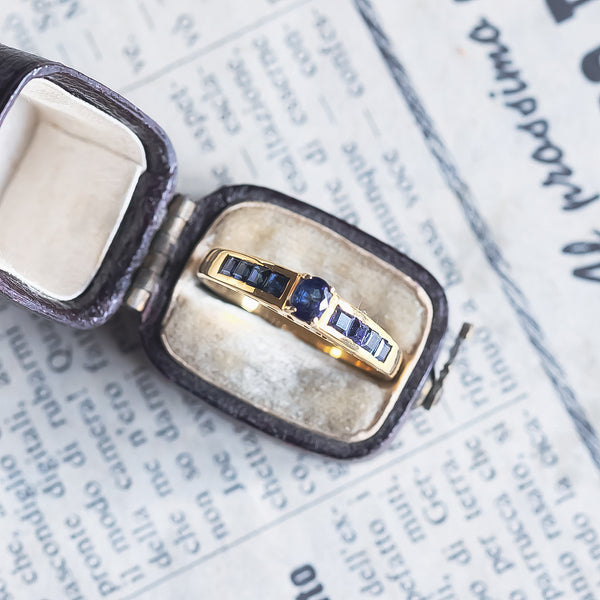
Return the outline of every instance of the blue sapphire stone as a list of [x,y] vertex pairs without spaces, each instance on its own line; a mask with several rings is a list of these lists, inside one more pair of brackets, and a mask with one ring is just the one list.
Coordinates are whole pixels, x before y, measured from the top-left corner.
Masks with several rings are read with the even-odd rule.
[[294,316],[303,321],[309,322],[316,318],[320,317],[326,309],[332,296],[329,285],[322,279],[317,277],[311,277],[303,280],[297,285],[291,298],[290,303],[296,310]]
[[358,345],[362,345],[370,329],[368,326],[363,323],[359,319],[355,318],[348,332],[348,337]]
[[274,296],[278,298],[282,295],[289,281],[289,278],[281,274],[272,272],[268,277],[264,285],[260,289],[265,292]]
[[374,355],[376,359],[382,362],[386,359],[390,352],[392,346],[385,340],[383,338],[380,344]]
[[260,288],[264,285],[268,278],[271,273],[271,271],[265,267],[255,265],[247,278],[246,283],[256,288]]
[[219,272],[227,276],[232,276],[234,270],[239,264],[240,260],[232,256],[228,255],[227,257],[220,267]]
[[361,343],[362,347],[372,354],[374,354],[377,350],[381,341],[381,336],[371,329],[366,336],[362,344]]
[[240,261],[234,269],[232,273],[233,278],[237,280],[245,282],[250,273],[252,269],[252,265],[244,261]]
[[341,333],[347,337],[352,326],[355,319],[350,315],[341,310],[338,305],[335,310],[330,319],[328,324]]

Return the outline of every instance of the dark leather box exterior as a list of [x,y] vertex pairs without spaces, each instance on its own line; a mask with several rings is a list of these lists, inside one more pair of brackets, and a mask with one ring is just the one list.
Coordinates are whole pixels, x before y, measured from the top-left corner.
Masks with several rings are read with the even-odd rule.
[[0,127],[22,88],[33,78],[45,78],[77,97],[84,100],[126,125],[138,136],[146,152],[147,170],[141,176],[129,206],[111,246],[90,286],[76,299],[65,302],[43,296],[6,272],[0,270],[0,291],[15,301],[38,313],[78,328],[91,328],[102,324],[120,307],[133,275],[145,256],[153,236],[164,219],[168,202],[173,194],[176,171],[176,159],[169,139],[158,125],[125,99],[103,85],[68,67],[0,44]]
[[[448,309],[445,295],[440,285],[428,271],[392,247],[339,219],[314,207],[269,189],[247,185],[223,188],[198,201],[195,211],[180,237],[177,247],[166,268],[158,289],[151,297],[141,317],[141,337],[147,352],[153,362],[168,378],[197,396],[232,416],[279,438],[316,452],[340,458],[350,458],[366,455],[381,444],[408,413],[409,408],[418,396],[431,370],[447,328]],[[228,207],[246,201],[267,203],[282,207],[322,224],[402,271],[420,284],[431,299],[434,309],[432,325],[424,350],[387,420],[374,436],[362,442],[347,443],[316,435],[289,424],[198,378],[175,361],[164,348],[160,340],[162,321],[169,304],[171,292],[195,246],[216,218]]]

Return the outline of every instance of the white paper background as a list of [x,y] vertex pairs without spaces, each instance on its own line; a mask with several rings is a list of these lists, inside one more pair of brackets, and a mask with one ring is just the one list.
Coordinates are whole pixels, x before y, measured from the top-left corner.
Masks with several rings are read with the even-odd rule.
[[[180,163],[179,189],[199,197],[225,182],[249,182],[277,188],[353,221],[372,234],[407,251],[446,284],[453,332],[467,319],[478,327],[448,383],[443,404],[430,413],[419,411],[385,451],[361,462],[343,463],[303,453],[239,426],[201,403],[185,403],[182,392],[157,374],[139,347],[126,314],[96,333],[78,333],[39,319],[3,300],[0,320],[0,598],[385,598],[442,600],[480,598],[516,600],[543,598],[586,599],[597,598],[600,576],[598,405],[598,283],[573,277],[571,269],[600,261],[598,252],[585,257],[562,254],[564,244],[593,240],[592,229],[600,227],[599,201],[577,211],[562,211],[561,187],[541,185],[548,169],[533,162],[534,139],[517,129],[517,115],[488,94],[500,89],[487,48],[467,37],[483,16],[497,26],[551,131],[587,196],[598,192],[599,85],[586,80],[579,66],[582,56],[599,44],[600,5],[592,0],[578,7],[571,19],[555,24],[546,3],[476,1],[330,2],[163,2],[156,0],[93,3],[74,1],[4,3],[0,8],[0,40],[67,63],[123,93],[167,129]],[[300,174],[291,182],[268,156],[259,126],[228,64],[241,57]],[[267,43],[306,121],[295,124],[260,60],[258,46]],[[374,170],[379,200],[377,211],[352,172],[342,146],[353,142]],[[286,506],[275,508],[253,463],[258,458],[271,466]],[[39,401],[42,376],[65,422],[52,428]],[[90,414],[104,425],[116,452],[108,462],[90,432]],[[40,529],[16,492],[26,484],[36,489],[34,500],[51,532]],[[312,582],[296,586],[291,574],[306,564],[316,572]],[[453,168],[462,186],[451,188],[439,157]],[[33,431],[43,444],[43,465],[30,449]],[[225,101],[233,116],[228,131],[219,115]],[[114,474],[124,468],[132,482],[122,490]],[[324,163],[306,157],[316,145],[326,152]],[[523,292],[518,297],[493,265]],[[140,430],[147,441],[137,447],[131,441]],[[367,26],[372,16],[382,27]]]

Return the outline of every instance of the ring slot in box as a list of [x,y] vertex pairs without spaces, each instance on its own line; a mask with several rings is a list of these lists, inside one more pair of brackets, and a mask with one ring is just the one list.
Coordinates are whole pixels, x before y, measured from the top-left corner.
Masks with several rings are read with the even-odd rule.
[[[360,456],[379,446],[422,394],[447,327],[447,304],[442,288],[426,270],[394,249],[325,212],[268,189],[252,186],[228,186],[200,200],[174,195],[176,160],[169,140],[159,126],[124,99],[102,85],[66,67],[0,45],[0,290],[16,301],[48,317],[84,329],[102,324],[123,304],[138,311],[141,337],[151,359],[168,378],[225,412],[289,442],[336,457]],[[285,329],[225,300],[198,280],[198,268],[214,247],[229,248],[325,278],[349,302],[358,307],[393,336],[405,357],[398,375],[389,380],[378,378],[331,356]]]

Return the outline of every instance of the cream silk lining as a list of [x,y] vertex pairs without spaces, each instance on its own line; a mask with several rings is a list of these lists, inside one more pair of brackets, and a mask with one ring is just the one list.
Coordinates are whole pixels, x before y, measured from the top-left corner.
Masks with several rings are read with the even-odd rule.
[[128,206],[140,176],[146,169],[145,153],[141,142],[126,126],[47,80],[34,78],[25,86],[0,127],[0,267],[44,295],[61,300],[70,300],[80,295],[91,282],[103,260]]

